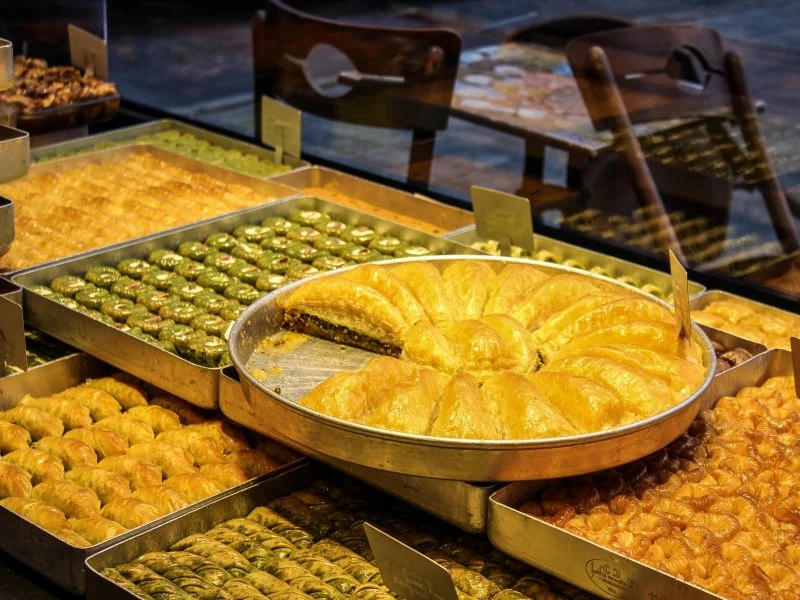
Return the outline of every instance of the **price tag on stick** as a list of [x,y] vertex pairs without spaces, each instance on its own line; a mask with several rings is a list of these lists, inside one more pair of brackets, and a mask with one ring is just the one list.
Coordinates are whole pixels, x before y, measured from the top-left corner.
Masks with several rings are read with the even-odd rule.
[[670,267],[672,282],[672,290],[677,333],[679,348],[691,340],[691,321],[689,303],[688,282],[688,278],[686,270],[674,254],[670,249],[669,255],[670,259]]
[[6,363],[27,371],[27,360],[23,313],[21,306],[7,297],[0,295],[0,367],[4,368]]
[[281,101],[262,95],[261,102],[261,139],[262,143],[275,149],[275,157],[274,162],[279,165],[283,164],[284,154],[295,157],[299,157],[301,153],[301,111],[295,109]]
[[800,399],[800,339],[794,337],[790,338],[792,357],[793,371],[796,395]]
[[364,528],[377,565],[381,572],[384,584],[395,594],[404,600],[457,600],[457,593],[452,578],[446,569],[431,559],[368,523],[364,523]]
[[67,27],[70,51],[70,57],[72,65],[83,70],[88,74],[108,82],[109,76],[107,45],[104,39],[94,35],[85,30],[69,23]]
[[512,244],[521,247],[531,253],[534,248],[533,227],[532,223],[530,203],[527,199],[511,194],[473,185],[471,189],[471,196],[476,224],[476,232],[480,238],[485,239],[497,240],[502,253],[508,255]]

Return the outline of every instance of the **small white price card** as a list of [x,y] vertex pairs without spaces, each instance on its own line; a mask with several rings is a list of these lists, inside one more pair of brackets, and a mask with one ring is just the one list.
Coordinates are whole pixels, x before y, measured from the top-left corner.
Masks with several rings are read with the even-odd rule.
[[688,282],[688,278],[686,270],[677,258],[674,253],[670,250],[669,254],[670,258],[670,268],[671,274],[677,334],[680,342],[688,342],[691,338],[691,321],[689,303]]
[[528,200],[519,196],[491,189],[473,185],[471,189],[471,196],[476,225],[477,236],[485,240],[497,240],[502,254],[510,254],[511,245],[519,246],[532,253],[534,247],[533,229],[530,204]]
[[275,149],[275,156],[274,163],[283,165],[284,155],[300,158],[301,150],[301,112],[279,100],[262,95],[261,102],[261,139],[262,143]]
[[68,24],[68,35],[71,61],[72,65],[83,70],[88,74],[103,80],[109,81],[108,57],[106,41],[75,25]]
[[384,584],[395,594],[404,600],[457,600],[457,594],[452,578],[446,569],[431,559],[368,523],[364,523],[365,531],[377,565],[381,572]]

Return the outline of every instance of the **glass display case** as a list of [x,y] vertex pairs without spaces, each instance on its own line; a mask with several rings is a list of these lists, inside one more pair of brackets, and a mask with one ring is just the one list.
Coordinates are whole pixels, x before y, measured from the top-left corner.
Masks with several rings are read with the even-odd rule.
[[[593,18],[587,19],[581,7],[546,3],[536,10],[510,1],[505,9],[482,7],[473,2],[446,2],[428,7],[360,6],[334,7],[326,3],[296,2],[288,4],[312,17],[371,28],[396,27],[401,32],[455,30],[461,38],[456,69],[449,65],[428,81],[417,73],[403,85],[390,81],[343,81],[341,73],[384,71],[365,61],[365,49],[353,46],[333,52],[331,44],[311,44],[302,50],[300,72],[316,86],[318,105],[287,87],[305,79],[278,82],[284,89],[267,91],[303,108],[303,151],[321,161],[395,182],[463,206],[469,205],[469,186],[477,183],[530,198],[539,232],[587,241],[590,245],[659,265],[660,238],[669,238],[699,278],[774,300],[786,308],[796,299],[792,257],[797,218],[794,107],[787,95],[792,80],[791,42],[779,43],[784,27],[778,10],[763,9],[752,19],[739,19],[737,3],[693,6],[690,20],[718,31],[720,38],[705,48],[709,71],[683,73],[690,79],[711,75],[713,99],[703,105],[664,106],[664,112],[634,121],[634,131],[663,204],[663,214],[653,214],[620,144],[621,130],[599,125],[587,90],[573,72],[567,45],[578,36],[637,25],[686,23],[686,15],[635,3],[623,10],[593,4]],[[270,34],[253,22],[255,5],[243,2],[228,10],[190,17],[179,9],[139,9],[123,2],[109,6],[110,53],[116,76],[131,101],[247,137],[258,137],[257,95],[265,91],[259,65],[261,42]],[[741,54],[747,100],[758,116],[736,113],[737,93],[724,94],[726,51]],[[369,123],[373,103],[384,113],[407,110],[411,117],[402,123]],[[382,108],[385,97],[405,97],[410,107]],[[435,78],[445,87],[434,95],[417,89]],[[696,81],[682,91],[695,99],[702,88]],[[761,136],[749,136],[749,124],[756,119]],[[374,54],[399,52],[377,44]],[[376,62],[387,65],[392,59],[377,55]],[[664,55],[659,69],[668,67],[670,56]],[[752,146],[754,138],[764,140],[759,149]],[[613,36],[599,42],[614,45]],[[680,71],[680,59],[669,64]]]

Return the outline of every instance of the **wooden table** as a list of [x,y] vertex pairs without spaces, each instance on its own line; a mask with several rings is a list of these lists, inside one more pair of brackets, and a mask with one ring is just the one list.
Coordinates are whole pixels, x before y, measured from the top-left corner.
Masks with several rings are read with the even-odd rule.
[[463,51],[452,102],[452,116],[524,138],[526,147],[525,168],[526,179],[542,179],[544,166],[545,148],[550,147],[568,152],[568,188],[579,185],[579,174],[585,161],[610,144],[612,138],[608,133],[595,131],[564,53],[560,51],[525,43],[505,43],[485,46]]
[[[458,75],[451,106],[451,114],[456,117],[523,138],[526,146],[525,167],[526,180],[543,179],[545,149],[549,147],[567,152],[567,187],[580,189],[582,172],[586,162],[612,143],[612,135],[608,132],[595,130],[565,55],[563,51],[530,44],[514,42],[488,45],[462,51]],[[677,119],[634,126],[636,136],[642,136],[674,127],[686,121]]]

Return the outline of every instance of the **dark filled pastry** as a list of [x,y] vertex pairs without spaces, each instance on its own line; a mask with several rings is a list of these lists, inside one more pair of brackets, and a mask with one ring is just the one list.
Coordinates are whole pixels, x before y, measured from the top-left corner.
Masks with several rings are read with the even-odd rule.
[[114,83],[106,82],[84,73],[72,66],[49,66],[45,60],[17,55],[14,59],[14,81],[10,88],[0,93],[0,102],[15,104],[24,113],[34,113],[44,110],[118,94]]

